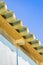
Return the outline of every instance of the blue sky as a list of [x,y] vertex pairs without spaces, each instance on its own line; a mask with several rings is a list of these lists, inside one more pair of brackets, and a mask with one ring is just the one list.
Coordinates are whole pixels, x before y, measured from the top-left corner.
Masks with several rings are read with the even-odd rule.
[[[37,39],[41,40],[41,41],[43,45],[43,0],[4,0],[7,4],[9,9],[14,11],[15,14],[17,18],[21,19],[23,22],[24,26],[28,26],[28,27],[30,31],[31,32],[35,34],[36,38],[39,38]],[[1,37],[0,40],[2,40],[2,42],[6,43],[4,44],[10,47],[12,50],[14,47],[12,49],[12,45],[10,45],[8,41],[7,44],[5,39],[5,42],[3,38],[3,41]],[[23,54],[23,56],[24,56],[24,55]],[[32,65],[32,62],[31,63]],[[35,64],[34,63],[34,65],[35,65]]]
[[23,24],[29,28],[30,32],[34,33],[37,39],[38,38],[43,44],[43,0],[4,0],[7,4],[9,9],[14,11],[17,18],[21,19],[23,22]]

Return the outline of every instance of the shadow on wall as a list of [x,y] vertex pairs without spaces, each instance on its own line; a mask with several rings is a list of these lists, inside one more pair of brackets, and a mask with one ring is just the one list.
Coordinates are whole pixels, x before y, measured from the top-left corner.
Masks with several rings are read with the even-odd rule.
[[[26,65],[35,65],[37,64],[33,61],[22,52],[23,51],[18,50],[18,64],[17,63],[17,48],[14,46],[6,39],[1,35],[0,36],[0,65],[6,65],[7,62],[7,65],[23,65],[23,64]],[[3,61],[3,62],[2,63],[2,61]]]

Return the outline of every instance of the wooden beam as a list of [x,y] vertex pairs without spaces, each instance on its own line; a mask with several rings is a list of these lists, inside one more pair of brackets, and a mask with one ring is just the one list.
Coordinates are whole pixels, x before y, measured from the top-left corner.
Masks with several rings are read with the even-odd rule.
[[26,55],[31,57],[38,65],[42,65],[43,63],[43,56],[38,53],[37,50],[36,50],[32,47],[33,46],[29,44],[20,34],[20,33],[17,32],[5,19],[0,15],[0,30],[1,34],[2,34],[8,39],[9,37],[10,41],[12,41],[14,45],[15,45],[25,53]]

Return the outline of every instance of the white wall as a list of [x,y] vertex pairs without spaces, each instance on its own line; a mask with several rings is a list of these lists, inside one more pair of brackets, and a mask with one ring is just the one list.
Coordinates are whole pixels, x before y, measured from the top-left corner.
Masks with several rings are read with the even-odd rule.
[[0,43],[0,65],[16,65],[16,52],[11,52],[11,50],[1,42]]
[[18,57],[18,63],[19,61],[18,65],[31,65],[29,63],[25,61],[22,57]]
[[[6,46],[0,41],[0,65],[16,65],[16,60],[17,56],[16,58],[16,52],[13,52]],[[25,59],[24,61],[22,57],[18,57],[18,65],[24,65],[22,64],[27,65],[31,65],[25,61]]]

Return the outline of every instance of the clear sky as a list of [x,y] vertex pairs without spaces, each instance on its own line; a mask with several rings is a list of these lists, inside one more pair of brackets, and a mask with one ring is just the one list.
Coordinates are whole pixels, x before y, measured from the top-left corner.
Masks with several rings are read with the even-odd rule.
[[33,33],[34,33],[36,37],[40,40],[41,40],[42,44],[43,42],[43,0],[4,0],[7,4],[9,9],[14,11],[16,15],[16,17],[21,19],[22,20],[24,25],[27,26],[28,26],[29,30]]
[[[27,25],[30,31],[31,32],[35,34],[36,38],[39,38],[37,39],[41,40],[41,41],[43,45],[43,0],[4,0],[7,4],[9,9],[14,11],[17,18],[20,18],[23,22],[23,23],[26,27]],[[12,46],[6,43],[6,45],[8,45],[11,49],[12,47]],[[5,44],[6,41],[3,40]],[[2,40],[1,37],[0,40]],[[32,65],[32,62],[31,63]],[[34,65],[35,65],[35,64],[34,63]]]

